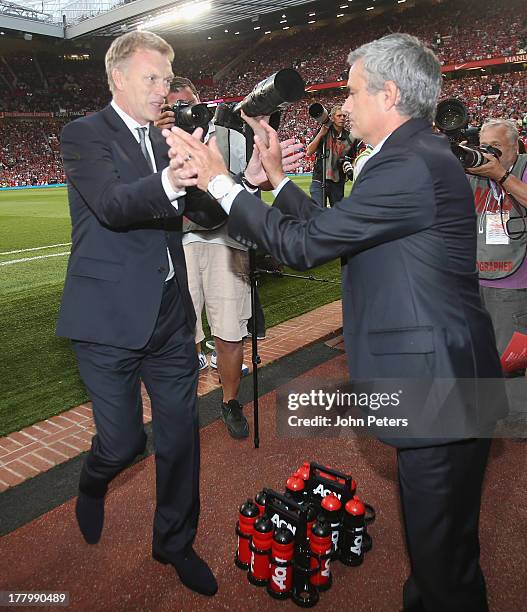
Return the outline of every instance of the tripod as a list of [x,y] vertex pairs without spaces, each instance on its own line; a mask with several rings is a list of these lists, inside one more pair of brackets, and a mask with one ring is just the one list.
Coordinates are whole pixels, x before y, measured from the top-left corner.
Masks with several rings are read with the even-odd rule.
[[327,157],[327,139],[328,134],[324,135],[322,142],[322,206],[324,209],[327,205],[326,201],[327,195],[327,181],[326,177]]
[[252,355],[251,360],[253,367],[253,404],[254,426],[254,447],[259,449],[259,410],[258,379],[258,365],[262,362],[258,352],[258,348],[257,327],[255,318],[256,308],[256,293],[257,281],[260,275],[265,274],[276,277],[286,277],[325,283],[341,283],[333,279],[317,278],[312,275],[300,275],[283,272],[279,270],[269,270],[257,268],[256,263],[256,251],[253,249],[249,249],[249,271],[251,294],[251,308],[254,318],[253,322],[251,340],[251,347]]
[[[254,426],[254,447],[259,449],[259,407],[258,384],[258,365],[262,362],[258,352],[258,346],[256,316],[256,291],[258,276],[261,274],[267,274],[280,277],[288,277],[319,282],[329,283],[340,282],[329,279],[320,279],[313,276],[297,275],[274,270],[270,271],[256,268],[256,251],[253,249],[249,249],[249,270],[251,301],[251,309],[253,318],[253,322],[251,340],[251,361],[253,368],[253,404]],[[246,139],[246,156],[248,160],[252,154],[254,138],[254,134],[251,128],[246,123],[244,131]],[[326,152],[326,141],[324,138],[323,149],[324,154],[323,161],[323,180],[322,184],[323,188],[324,205],[325,207],[326,180],[325,176]],[[279,123],[279,113],[275,113],[274,120]],[[272,125],[277,129],[278,125]]]

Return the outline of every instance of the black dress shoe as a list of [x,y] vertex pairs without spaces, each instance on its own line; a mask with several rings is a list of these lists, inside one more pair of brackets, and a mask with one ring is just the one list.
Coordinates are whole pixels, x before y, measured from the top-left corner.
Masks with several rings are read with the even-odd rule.
[[75,510],[77,521],[81,532],[85,540],[89,544],[96,544],[100,539],[104,522],[104,497],[91,497],[79,491]]
[[188,588],[203,595],[212,596],[217,592],[218,588],[217,582],[212,572],[206,563],[196,553],[191,547],[186,553],[175,555],[170,559],[155,551],[153,553],[153,558],[163,564],[169,564],[174,567],[182,583]]

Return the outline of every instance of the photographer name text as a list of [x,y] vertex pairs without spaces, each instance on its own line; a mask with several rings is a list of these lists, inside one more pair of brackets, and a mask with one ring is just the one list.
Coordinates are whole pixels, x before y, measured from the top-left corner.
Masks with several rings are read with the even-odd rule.
[[[345,410],[358,407],[376,411],[382,408],[396,407],[400,406],[400,397],[402,391],[390,393],[364,393],[344,392],[338,391],[329,393],[320,389],[302,393],[288,393],[287,398],[287,404],[288,410],[294,412],[300,409],[314,409],[319,412],[323,409],[324,413],[337,409]],[[297,428],[302,427],[313,428],[320,427],[324,428],[331,427],[408,427],[408,418],[392,418],[387,416],[369,415],[362,417],[354,417],[341,414],[317,414],[313,416],[305,416],[305,410],[302,410],[302,416],[295,414],[289,414],[287,421],[289,427]]]

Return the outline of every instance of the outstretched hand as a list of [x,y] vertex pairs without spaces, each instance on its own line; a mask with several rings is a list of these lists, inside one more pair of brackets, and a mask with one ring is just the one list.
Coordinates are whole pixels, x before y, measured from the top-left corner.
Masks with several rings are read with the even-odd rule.
[[[264,191],[273,189],[273,185],[268,178],[266,171],[263,166],[259,150],[255,144],[251,158],[244,174],[250,183],[257,185]],[[283,172],[294,172],[300,166],[300,160],[304,157],[303,144],[297,143],[295,139],[288,139],[280,142],[281,154],[281,162]]]
[[[259,161],[267,177],[273,188],[278,186],[285,176],[284,169],[282,163],[283,152],[276,131],[266,123],[260,121],[260,127],[264,130],[265,134],[255,133],[254,139]],[[286,145],[285,149],[289,149],[292,153],[291,145]],[[302,156],[302,153],[296,153],[296,156]]]

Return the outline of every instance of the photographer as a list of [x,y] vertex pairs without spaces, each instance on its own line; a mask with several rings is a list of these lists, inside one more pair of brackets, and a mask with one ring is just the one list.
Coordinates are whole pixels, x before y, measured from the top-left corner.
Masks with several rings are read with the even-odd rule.
[[[221,415],[231,437],[238,439],[248,437],[249,427],[241,406],[237,399],[242,371],[247,374],[248,368],[243,363],[243,338],[248,335],[248,323],[251,313],[248,248],[229,236],[226,224],[211,230],[199,226],[194,223],[186,223],[182,242],[185,254],[189,288],[197,318],[195,337],[201,369],[207,367],[206,357],[200,350],[200,346],[205,337],[201,322],[201,315],[204,305],[215,344],[215,354],[211,358],[211,366],[218,368],[223,391]],[[246,179],[246,147],[245,136],[234,130],[210,122],[204,140],[208,143],[212,138],[221,152],[230,174],[239,176],[245,188],[252,193],[259,191]],[[199,95],[191,80],[181,77],[174,77],[167,100],[171,104],[180,101],[195,105],[200,103]],[[160,128],[171,128],[174,124],[175,116],[173,110],[165,110],[155,125]],[[258,298],[256,316],[251,317],[258,336],[265,336],[265,324],[262,310],[258,311]],[[284,155],[297,151],[300,147],[291,140],[282,142]],[[294,163],[298,157],[293,155],[290,159]]]
[[313,200],[321,207],[326,207],[326,202],[323,202],[323,191],[322,187],[323,171],[324,141],[326,146],[326,195],[330,206],[343,199],[346,176],[342,168],[342,157],[353,151],[353,142],[349,133],[345,128],[346,114],[342,110],[341,106],[334,106],[330,112],[331,125],[321,125],[320,129],[316,136],[307,147],[306,152],[308,156],[316,153],[316,159],[310,189],[310,194]]
[[[488,162],[477,168],[471,168],[469,180],[474,194],[478,225],[477,259],[482,299],[493,320],[499,354],[503,353],[515,330],[527,334],[527,218],[527,154],[519,154],[518,146],[519,136],[515,122],[507,119],[490,119],[483,124],[480,133],[480,145],[490,145],[502,152],[501,157],[485,154]],[[513,387],[508,384],[511,414],[524,411],[525,397],[519,388],[513,394]]]
[[[211,365],[218,368],[223,390],[221,413],[230,435],[235,438],[246,438],[249,433],[248,424],[237,398],[242,370],[247,370],[243,363],[243,339],[247,334],[247,321],[251,316],[248,249],[229,237],[225,225],[211,231],[187,222],[182,241],[186,260],[189,288],[197,317],[195,337],[201,369],[207,368],[207,358],[201,351],[201,343],[205,337],[200,316],[204,306],[214,339],[216,356],[211,357]],[[229,136],[229,147],[221,132],[226,128],[216,128],[211,122],[205,142],[214,135],[224,156],[229,158],[229,170],[234,173],[241,172],[245,167],[245,138],[240,134],[231,130]],[[195,105],[200,103],[198,91],[190,80],[182,77],[174,77],[167,100],[171,104],[180,101]],[[156,124],[160,128],[170,128],[174,123],[174,111],[165,110]]]

